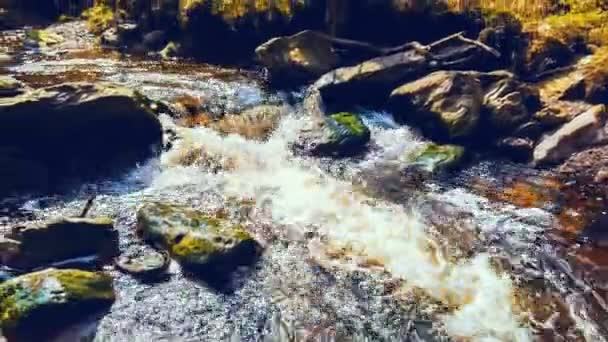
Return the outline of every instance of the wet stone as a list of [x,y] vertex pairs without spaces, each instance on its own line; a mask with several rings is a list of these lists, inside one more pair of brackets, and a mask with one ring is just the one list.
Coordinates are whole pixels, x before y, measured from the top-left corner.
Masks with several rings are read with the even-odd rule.
[[16,226],[0,240],[0,258],[3,264],[13,268],[28,270],[64,262],[67,260],[93,256],[98,261],[107,260],[116,254],[118,247],[118,232],[114,229],[112,220],[107,218],[88,219],[84,218],[64,218],[26,226]]
[[185,268],[209,279],[228,279],[231,273],[239,266],[251,265],[257,259],[259,245],[249,233],[240,226],[235,226],[199,211],[185,207],[160,203],[150,203],[145,205],[138,211],[137,218],[138,233],[147,241],[168,251],[171,256]]
[[116,265],[119,270],[137,277],[149,279],[158,277],[164,274],[167,270],[170,263],[170,259],[167,253],[154,251],[143,251],[124,255],[123,255],[116,261]]
[[4,335],[10,341],[42,341],[58,331],[61,326],[74,322],[88,314],[96,312],[111,305],[115,298],[111,276],[105,274],[74,270],[66,270],[48,269],[43,271],[32,273],[14,278],[4,282],[0,286],[0,326]]

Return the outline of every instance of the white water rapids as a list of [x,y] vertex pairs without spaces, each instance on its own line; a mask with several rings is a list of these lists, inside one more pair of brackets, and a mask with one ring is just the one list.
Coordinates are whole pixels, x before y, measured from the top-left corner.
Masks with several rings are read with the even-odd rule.
[[[258,206],[269,209],[274,222],[305,231],[310,226],[317,227],[330,244],[347,249],[353,253],[380,262],[392,275],[405,279],[408,286],[419,288],[434,299],[456,309],[442,318],[447,333],[454,338],[469,338],[473,341],[531,341],[531,333],[520,324],[512,306],[512,286],[508,276],[498,274],[491,268],[488,255],[480,254],[465,262],[451,263],[441,253],[427,233],[416,213],[396,205],[374,201],[355,191],[350,183],[332,177],[310,161],[294,157],[289,145],[295,141],[306,120],[289,116],[285,118],[267,142],[255,142],[236,135],[222,136],[210,129],[204,128],[191,129],[174,127],[183,138],[172,150],[163,156],[163,171],[153,180],[152,187],[161,188],[195,184],[202,187],[212,187],[227,196],[255,200]],[[215,160],[223,160],[231,166],[216,174],[210,174],[195,166],[184,167],[174,164],[180,155],[199,148]],[[406,149],[407,144],[396,144]]]

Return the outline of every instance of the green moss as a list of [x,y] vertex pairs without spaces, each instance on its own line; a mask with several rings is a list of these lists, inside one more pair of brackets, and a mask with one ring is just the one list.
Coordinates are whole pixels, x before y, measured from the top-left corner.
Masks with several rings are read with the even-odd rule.
[[455,145],[440,145],[431,143],[420,148],[415,151],[408,157],[408,161],[430,172],[434,172],[443,169],[449,169],[455,167],[463,158],[465,151],[463,147]]
[[341,125],[348,129],[352,133],[358,135],[364,135],[368,132],[368,128],[364,124],[360,118],[355,114],[347,112],[343,112],[339,113],[333,114],[332,113],[331,118]]
[[44,30],[26,30],[26,38],[43,44],[50,45],[57,44],[63,42],[63,38],[57,34]]
[[157,203],[152,203],[143,207],[138,214],[138,224],[145,238],[161,245],[178,261],[189,265],[197,264],[201,265],[206,263],[208,258],[212,256],[217,256],[227,253],[244,242],[253,240],[253,238],[246,230],[239,226],[232,226],[228,222],[193,209],[181,206],[175,206]]
[[208,257],[210,255],[219,251],[219,247],[205,237],[188,234],[182,238],[179,242],[171,247],[171,254],[177,259],[181,261],[193,261]]
[[18,326],[36,311],[44,307],[59,307],[89,303],[112,302],[115,298],[113,290],[111,277],[102,273],[95,273],[77,270],[61,270],[50,269],[28,274],[8,280],[0,285],[0,326],[3,330],[10,331]]

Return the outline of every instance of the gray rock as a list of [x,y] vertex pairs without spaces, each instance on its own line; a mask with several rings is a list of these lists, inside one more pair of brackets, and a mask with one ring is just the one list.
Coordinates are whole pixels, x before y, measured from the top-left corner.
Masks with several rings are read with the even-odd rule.
[[[71,176],[86,177],[114,173],[133,166],[138,162],[153,155],[161,146],[162,132],[160,122],[151,109],[152,102],[133,90],[108,84],[68,83],[41,89],[31,90],[17,96],[0,99],[0,161],[20,160],[16,167],[2,170],[6,174],[15,175],[29,163],[37,164],[41,174],[46,172],[51,183],[57,184]],[[2,182],[0,195],[23,189]],[[20,184],[27,185],[27,181]]]
[[480,80],[475,73],[440,71],[406,84],[394,90],[391,95],[392,106],[396,108],[401,117],[406,121],[413,123],[431,136],[447,137],[451,139],[464,138],[471,136],[477,128],[480,119],[483,97],[483,91]]
[[257,61],[263,66],[267,68],[274,80],[307,81],[320,76],[330,71],[338,65],[339,61],[339,57],[334,50],[331,42],[326,35],[313,31],[307,30],[291,36],[274,38],[263,44],[258,47],[255,52]]
[[4,265],[14,268],[25,270],[29,270],[71,259],[93,256],[100,261],[109,259],[118,253],[118,232],[114,229],[112,220],[105,218],[92,219],[78,218],[65,218],[57,220],[21,227],[21,226],[14,227],[10,233],[5,235],[0,247],[0,259]]
[[545,137],[537,146],[534,151],[533,158],[534,165],[539,165],[564,161],[574,153],[582,150],[585,148],[608,140],[608,128],[606,124],[608,119],[608,113],[604,105],[597,105],[574,119],[563,126],[555,132]]

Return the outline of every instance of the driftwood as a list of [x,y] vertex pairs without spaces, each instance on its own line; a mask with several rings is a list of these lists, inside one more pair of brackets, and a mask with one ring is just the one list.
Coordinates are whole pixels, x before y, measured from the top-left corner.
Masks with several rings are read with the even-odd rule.
[[459,32],[434,42],[428,45],[424,45],[418,42],[414,41],[393,47],[380,47],[370,43],[366,42],[334,37],[323,33],[319,33],[319,35],[331,43],[336,49],[355,49],[365,51],[378,56],[385,56],[405,51],[411,49],[427,52],[432,56],[432,51],[435,49],[439,49],[444,44],[450,44],[458,41],[472,45],[474,45],[495,56],[496,58],[500,58],[501,54],[495,49],[477,40],[470,39],[465,37],[463,32]]
[[87,201],[80,215],[79,214],[79,218],[85,218],[90,210],[96,197],[96,195],[92,195]]

